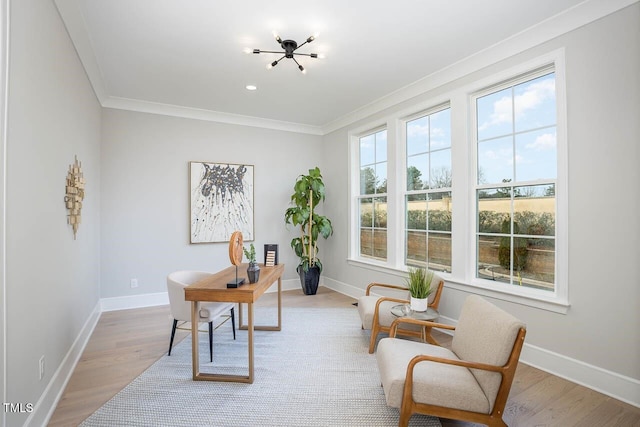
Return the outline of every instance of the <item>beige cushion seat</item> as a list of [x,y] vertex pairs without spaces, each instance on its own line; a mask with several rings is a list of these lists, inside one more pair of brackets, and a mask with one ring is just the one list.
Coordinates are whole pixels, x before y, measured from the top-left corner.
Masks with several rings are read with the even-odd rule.
[[[488,413],[490,405],[482,389],[469,369],[460,366],[446,365],[430,362],[424,362],[415,367],[413,379],[413,399],[417,402],[464,409],[476,412]],[[417,354],[426,354],[432,356],[459,360],[455,353],[446,348],[432,345],[425,347],[422,343],[406,340],[396,340],[392,345],[386,337],[379,343],[378,353],[382,352],[386,355],[378,364],[387,404],[392,407],[401,408],[407,366],[412,358]]]
[[[408,318],[399,318],[393,322],[389,332],[390,338],[384,338],[379,342],[376,356],[387,405],[400,409],[399,427],[406,427],[412,414],[419,413],[486,424],[490,426],[506,426],[502,417],[526,333],[524,323],[477,295],[470,295],[465,299],[456,328],[448,325]],[[429,325],[433,328],[455,330],[450,349],[431,344],[395,338],[398,324]]]

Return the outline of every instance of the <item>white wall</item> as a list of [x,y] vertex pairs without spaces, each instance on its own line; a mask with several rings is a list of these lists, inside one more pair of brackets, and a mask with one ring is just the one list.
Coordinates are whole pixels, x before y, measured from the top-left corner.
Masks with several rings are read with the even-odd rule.
[[[640,115],[640,3],[621,11],[427,93],[416,93],[416,98],[327,135],[324,139],[327,186],[338,191],[327,205],[326,213],[334,219],[336,234],[328,243],[327,275],[339,284],[353,285],[363,290],[370,281],[400,281],[399,277],[348,264],[347,217],[343,214],[350,198],[345,184],[348,179],[348,131],[376,120],[394,111],[402,110],[559,48],[565,48],[567,76],[569,165],[569,295],[571,306],[566,316],[504,301],[493,301],[527,322],[528,330],[523,358],[548,370],[603,390],[620,380],[613,392],[640,405],[640,248],[640,228],[637,219],[640,198],[637,188],[640,183],[640,127],[638,119]],[[440,306],[443,316],[456,320],[467,292],[446,288]],[[590,203],[593,199],[605,195],[610,200],[609,204]],[[327,162],[328,156],[344,159],[339,162]]]
[[[102,162],[102,298],[109,298],[166,292],[166,274],[179,269],[195,269],[217,271],[230,265],[227,243],[189,244],[189,210],[188,169],[190,161],[254,165],[254,200],[255,242],[258,261],[262,261],[264,243],[278,243],[280,262],[287,264],[284,279],[295,279],[296,258],[288,244],[297,231],[285,228],[284,217],[297,176],[320,164],[322,156],[321,137],[294,133],[118,110],[104,109],[101,160]],[[138,279],[139,287],[131,290],[129,281],[133,278]]]
[[[100,138],[100,107],[53,3],[40,0],[11,1],[11,17],[7,152],[6,227],[6,267],[7,387],[7,402],[34,405],[35,411],[31,416],[33,426],[41,424],[57,392],[61,390],[59,369],[97,306],[99,300],[100,178],[99,144]],[[76,241],[66,219],[64,199],[67,170],[76,155],[81,162],[86,180],[86,195],[82,212],[82,221]],[[23,425],[29,413],[7,414],[6,425]],[[45,356],[45,377],[39,380],[38,363],[41,356]],[[45,413],[37,411],[44,407]]]

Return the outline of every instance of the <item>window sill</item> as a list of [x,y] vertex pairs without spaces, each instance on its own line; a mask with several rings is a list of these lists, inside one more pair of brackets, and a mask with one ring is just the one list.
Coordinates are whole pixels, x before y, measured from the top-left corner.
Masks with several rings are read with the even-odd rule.
[[[510,292],[503,290],[492,289],[480,283],[470,284],[454,278],[451,274],[443,272],[436,272],[445,280],[445,287],[509,302],[527,306],[534,308],[561,314],[566,314],[570,306],[569,302],[565,299],[559,298],[554,295],[548,296]],[[349,265],[396,276],[400,278],[406,277],[406,271],[400,268],[393,268],[385,264],[367,260],[357,259],[347,259]]]

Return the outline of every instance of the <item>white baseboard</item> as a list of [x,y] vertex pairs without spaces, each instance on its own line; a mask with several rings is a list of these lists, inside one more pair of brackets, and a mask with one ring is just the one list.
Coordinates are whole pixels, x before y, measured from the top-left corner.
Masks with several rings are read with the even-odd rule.
[[323,286],[353,298],[357,299],[361,296],[365,295],[365,290],[361,288],[338,281],[330,278],[322,277],[323,282]]
[[[139,308],[168,305],[169,301],[167,292],[144,294],[107,298],[101,298],[100,303],[102,312]],[[291,290],[300,288],[299,279],[290,279],[286,280],[282,280],[282,291]],[[277,287],[273,285],[265,293],[275,292],[277,291]]]
[[102,312],[148,307],[165,305],[169,305],[168,292],[161,292],[159,293],[144,294],[107,298],[101,298],[100,303]]
[[25,427],[32,426],[42,426],[47,425],[57,406],[80,358],[99,320],[101,314],[100,305],[98,302],[85,323],[79,334],[52,377],[37,403],[34,406],[34,411],[30,413],[24,425]]
[[[539,347],[525,342],[520,358],[520,362],[586,387],[637,407],[640,407],[640,380],[625,376]],[[364,295],[364,289],[360,288],[328,278],[324,278],[324,286],[354,298]],[[456,319],[440,316],[438,322],[454,326],[458,323]]]
[[625,376],[551,351],[529,344],[525,343],[519,360],[526,364],[609,396],[640,408],[640,380]]

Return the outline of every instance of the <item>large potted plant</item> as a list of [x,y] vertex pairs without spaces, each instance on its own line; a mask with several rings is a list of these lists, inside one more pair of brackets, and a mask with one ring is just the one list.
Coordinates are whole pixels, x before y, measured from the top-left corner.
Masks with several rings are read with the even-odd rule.
[[433,272],[424,268],[410,268],[406,282],[411,298],[410,304],[412,310],[421,312],[427,310],[428,306],[428,297],[433,291],[431,284],[434,276]]
[[322,271],[322,263],[317,256],[318,252],[317,242],[319,237],[328,238],[333,232],[331,221],[325,216],[320,215],[314,211],[319,203],[325,201],[325,187],[320,170],[316,168],[310,169],[308,175],[301,175],[297,178],[291,198],[292,207],[288,208],[285,213],[285,223],[300,227],[300,236],[292,239],[291,246],[299,259],[299,263],[296,269],[299,274],[302,288],[306,295],[314,295],[317,291],[320,275]]

